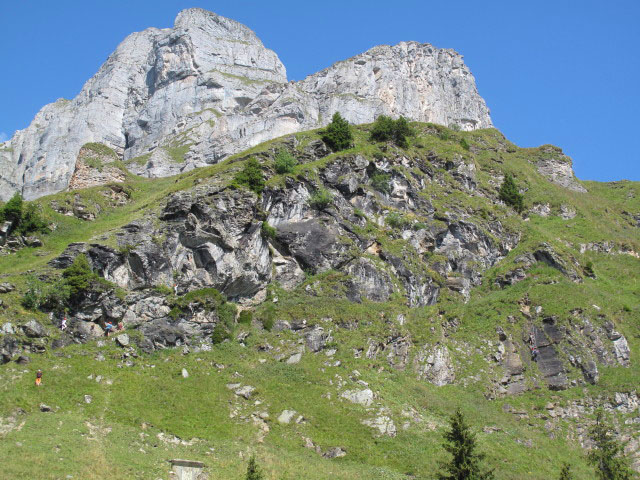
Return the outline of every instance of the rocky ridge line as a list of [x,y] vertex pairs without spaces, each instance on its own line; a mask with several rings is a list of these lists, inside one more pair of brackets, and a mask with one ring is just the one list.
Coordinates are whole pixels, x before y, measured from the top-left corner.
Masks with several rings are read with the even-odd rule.
[[66,189],[77,168],[77,157],[82,146],[91,142],[106,144],[122,157],[134,173],[151,177],[166,176],[217,162],[229,155],[283,135],[326,125],[334,112],[339,111],[352,123],[368,123],[383,114],[448,125],[457,124],[466,130],[493,126],[485,102],[478,94],[473,76],[457,52],[414,42],[403,42],[395,46],[378,46],[297,82],[287,82],[285,68],[274,52],[266,48],[251,30],[237,22],[200,9],[189,9],[181,12],[170,29],[151,28],[128,36],[72,101],[61,99],[42,108],[28,127],[0,146],[0,198],[6,199],[18,190],[29,200]]

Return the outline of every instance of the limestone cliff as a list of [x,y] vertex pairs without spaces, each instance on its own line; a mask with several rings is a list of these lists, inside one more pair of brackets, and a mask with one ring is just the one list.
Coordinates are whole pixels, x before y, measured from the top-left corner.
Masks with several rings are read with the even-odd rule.
[[458,53],[415,42],[375,47],[362,54],[334,65],[299,82],[287,82],[285,68],[274,52],[266,48],[251,30],[237,22],[200,9],[189,9],[179,13],[172,29],[151,28],[128,36],[73,100],[61,99],[44,107],[26,129],[17,132],[11,140],[0,145],[0,198],[5,199],[18,190],[29,200],[67,188],[76,168],[77,157],[82,145],[91,142],[103,143],[114,149],[126,161],[133,172],[147,176],[166,176],[216,162],[229,155],[282,135],[325,125],[335,111],[340,111],[351,123],[366,123],[383,114],[449,125],[456,123],[466,130],[492,126],[488,108],[476,89],[474,79]]

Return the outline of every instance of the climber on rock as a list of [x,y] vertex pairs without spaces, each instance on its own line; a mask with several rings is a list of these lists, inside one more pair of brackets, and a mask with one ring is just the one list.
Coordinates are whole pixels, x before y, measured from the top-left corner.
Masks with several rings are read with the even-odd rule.
[[534,345],[533,344],[530,348],[531,352],[531,357],[532,361],[536,362],[539,352],[538,348]]

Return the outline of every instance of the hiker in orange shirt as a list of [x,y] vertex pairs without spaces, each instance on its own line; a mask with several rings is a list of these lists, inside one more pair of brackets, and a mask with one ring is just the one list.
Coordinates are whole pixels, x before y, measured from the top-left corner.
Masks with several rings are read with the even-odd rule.
[[36,386],[40,386],[41,385],[42,377],[42,371],[39,369],[36,374],[36,378],[35,383]]

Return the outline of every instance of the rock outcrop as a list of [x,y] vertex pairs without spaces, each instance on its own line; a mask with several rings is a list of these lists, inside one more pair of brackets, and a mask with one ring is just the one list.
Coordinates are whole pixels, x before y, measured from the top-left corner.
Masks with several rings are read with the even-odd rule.
[[182,10],[171,29],[150,28],[127,37],[73,100],[61,99],[43,108],[26,129],[17,132],[11,140],[0,144],[0,198],[6,199],[16,191],[31,199],[84,183],[83,172],[86,163],[76,161],[81,147],[90,142],[101,143],[113,149],[134,173],[149,176],[167,176],[219,161],[228,155],[282,135],[326,125],[334,112],[339,111],[352,123],[370,122],[383,114],[448,125],[455,124],[466,130],[492,126],[488,109],[476,90],[474,78],[457,52],[414,42],[404,42],[394,46],[378,46],[297,82],[287,82],[285,69],[275,53],[265,47],[251,30],[237,22],[200,9]]

